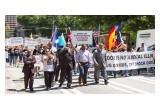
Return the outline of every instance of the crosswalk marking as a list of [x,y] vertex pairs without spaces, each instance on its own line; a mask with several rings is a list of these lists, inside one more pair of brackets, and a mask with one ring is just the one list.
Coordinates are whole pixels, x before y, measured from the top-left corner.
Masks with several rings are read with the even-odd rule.
[[147,94],[151,94],[151,93],[141,90],[138,89],[133,87],[121,84],[113,81],[108,81],[111,83],[125,88],[133,90],[140,93]]
[[[117,90],[120,91],[130,94],[134,92],[118,87],[110,84],[107,85],[107,86]],[[99,82],[101,84],[105,84],[103,82]]]
[[65,89],[58,89],[65,94],[72,94],[72,93]]
[[[145,81],[156,82],[154,81],[156,80],[147,78],[141,77],[137,77],[140,79],[147,80]],[[136,78],[136,77],[135,76],[135,78]]]
[[154,82],[143,80],[145,79],[135,78],[131,77],[133,78],[129,78],[131,79],[143,82],[152,84],[156,84]]
[[84,94],[78,90],[74,88],[69,90],[71,90],[71,91],[77,94]]

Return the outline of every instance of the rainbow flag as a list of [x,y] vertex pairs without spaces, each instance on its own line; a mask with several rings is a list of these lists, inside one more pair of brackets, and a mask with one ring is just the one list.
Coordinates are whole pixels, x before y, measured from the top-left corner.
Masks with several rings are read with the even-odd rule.
[[116,27],[114,26],[109,30],[107,39],[106,40],[106,48],[107,50],[111,50],[111,49],[115,44],[115,31]]

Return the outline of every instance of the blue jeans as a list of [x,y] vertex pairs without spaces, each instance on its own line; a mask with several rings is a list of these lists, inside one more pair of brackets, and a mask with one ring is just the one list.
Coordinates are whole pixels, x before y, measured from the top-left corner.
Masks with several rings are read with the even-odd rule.
[[128,70],[122,70],[122,74],[126,76],[128,75]]
[[13,62],[14,65],[14,56],[9,56],[10,66]]
[[19,55],[19,59],[21,63],[22,62],[23,56],[24,55]]
[[79,68],[80,73],[79,76],[79,80],[80,82],[82,76],[83,79],[83,84],[86,84],[87,82],[87,74],[89,67],[89,65],[80,65]]

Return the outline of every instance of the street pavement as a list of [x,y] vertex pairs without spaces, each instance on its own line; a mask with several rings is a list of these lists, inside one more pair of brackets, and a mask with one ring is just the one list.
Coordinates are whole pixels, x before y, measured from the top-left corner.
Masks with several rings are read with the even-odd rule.
[[[58,83],[54,83],[54,84],[50,91],[46,91],[45,89],[43,72],[41,69],[40,76],[36,77],[34,81],[34,88],[35,92],[31,94],[154,94],[155,92],[155,76],[153,73],[149,72],[150,73],[143,72],[139,75],[137,75],[137,71],[134,71],[135,74],[132,76],[127,77],[121,76],[117,76],[117,78],[113,78],[113,76],[111,75],[109,75],[109,84],[107,85],[104,84],[104,81],[101,77],[99,84],[95,84],[93,72],[94,72],[94,68],[90,68],[90,78],[87,79],[88,83],[88,86],[83,86],[78,84],[78,77],[79,73],[75,74],[73,72],[73,78],[72,76],[73,82],[72,87],[74,88],[72,89],[68,89],[66,86],[67,81],[66,83],[65,81],[62,87],[62,88],[57,87],[60,85]],[[5,89],[6,87],[5,93],[8,94],[30,94],[29,89],[25,92],[24,89],[24,78],[23,80],[24,75],[22,72],[23,63],[21,63],[18,68],[9,66],[9,64],[5,64]]]

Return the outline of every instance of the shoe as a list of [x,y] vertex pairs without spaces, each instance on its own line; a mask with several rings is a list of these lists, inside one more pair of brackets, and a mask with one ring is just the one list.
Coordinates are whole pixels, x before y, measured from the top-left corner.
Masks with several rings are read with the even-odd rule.
[[47,87],[46,90],[49,91],[50,89],[51,88]]
[[62,87],[62,83],[61,84],[60,82],[59,87]]
[[39,72],[38,71],[37,75],[40,76]]
[[94,83],[98,84],[100,82],[97,81]]
[[30,89],[30,92],[36,92],[32,89]]
[[108,80],[104,80],[104,84],[107,85],[109,83]]
[[79,81],[79,85],[80,84],[83,82],[83,78],[82,77]]
[[87,84],[83,84],[83,86],[89,86]]
[[125,77],[129,77],[128,73],[126,76],[125,74]]
[[24,89],[25,92],[27,92],[27,89]]
[[67,83],[67,87],[70,89],[72,89],[71,84],[69,83]]

